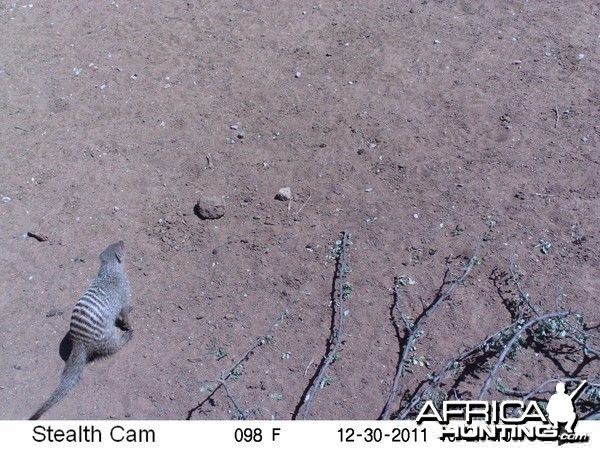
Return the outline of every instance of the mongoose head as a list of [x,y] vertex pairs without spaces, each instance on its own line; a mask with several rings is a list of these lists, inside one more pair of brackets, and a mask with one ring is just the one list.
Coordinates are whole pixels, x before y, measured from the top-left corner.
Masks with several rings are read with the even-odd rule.
[[122,264],[124,257],[124,243],[121,239],[121,241],[112,244],[103,251],[100,255],[100,260],[104,263],[115,263]]

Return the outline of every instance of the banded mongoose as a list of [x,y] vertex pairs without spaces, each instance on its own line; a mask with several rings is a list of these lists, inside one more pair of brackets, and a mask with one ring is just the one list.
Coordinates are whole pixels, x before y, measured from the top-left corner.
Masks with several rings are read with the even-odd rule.
[[72,350],[62,373],[59,385],[47,401],[31,416],[30,420],[39,419],[45,412],[64,398],[68,392],[76,386],[80,379],[84,367],[91,358],[99,356],[107,356],[116,352],[131,339],[133,331],[128,320],[128,315],[131,309],[129,302],[130,293],[128,280],[124,268],[124,244],[122,240],[109,246],[100,255],[101,264],[98,275],[89,288],[80,298],[73,309],[70,326],[70,336],[72,343]]

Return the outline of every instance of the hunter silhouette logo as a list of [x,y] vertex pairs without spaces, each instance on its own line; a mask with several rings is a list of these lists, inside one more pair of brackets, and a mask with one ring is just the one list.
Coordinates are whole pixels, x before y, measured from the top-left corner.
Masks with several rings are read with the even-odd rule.
[[568,433],[573,434],[573,427],[577,419],[574,406],[574,401],[583,388],[587,383],[586,379],[569,395],[565,393],[565,384],[561,382],[557,383],[556,388],[556,393],[552,395],[548,402],[547,409],[548,418],[557,430],[559,427],[559,423],[566,423],[565,430]]
[[438,410],[432,401],[427,401],[416,418],[417,424],[427,421],[435,421],[443,426],[441,437],[442,441],[448,440],[452,442],[460,440],[473,441],[518,441],[529,440],[558,441],[559,444],[569,442],[589,442],[589,436],[585,434],[574,434],[574,427],[577,420],[574,403],[587,384],[585,379],[574,391],[567,395],[565,384],[561,382],[556,383],[555,392],[550,398],[546,407],[546,415],[536,401],[523,402],[518,400],[494,401],[444,401],[441,410]]

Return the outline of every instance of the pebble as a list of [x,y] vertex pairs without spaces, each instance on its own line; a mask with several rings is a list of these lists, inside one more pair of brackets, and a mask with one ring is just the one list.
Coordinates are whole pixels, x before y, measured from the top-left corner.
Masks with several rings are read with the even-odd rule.
[[230,129],[234,130],[238,130],[239,126],[238,124],[231,124],[230,127]]
[[46,317],[52,317],[57,315],[61,316],[63,313],[64,312],[56,308],[52,308],[46,313]]
[[292,197],[292,195],[290,187],[284,187],[280,189],[279,190],[275,197],[276,200],[285,201],[289,201]]
[[436,39],[435,41],[434,39],[434,44],[441,44],[441,41]]
[[295,74],[295,78],[300,78],[302,75],[302,73],[300,72],[296,72]]
[[7,196],[3,196],[5,197],[2,197],[2,201],[5,203],[7,203],[11,201],[11,198]]
[[418,219],[419,217],[420,216],[416,213],[414,213],[413,216],[414,219]]
[[194,208],[194,212],[203,220],[211,220],[218,219],[224,216],[225,212],[225,205],[223,199],[219,197],[211,196],[204,196],[200,198]]
[[588,141],[588,137],[587,136],[583,136],[582,138],[581,136],[581,140],[582,142],[586,142]]

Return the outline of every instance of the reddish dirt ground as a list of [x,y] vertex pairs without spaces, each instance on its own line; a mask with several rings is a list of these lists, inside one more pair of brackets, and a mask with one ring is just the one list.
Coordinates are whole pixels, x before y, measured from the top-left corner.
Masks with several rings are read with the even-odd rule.
[[[311,419],[377,419],[389,395],[401,348],[391,315],[393,277],[402,275],[415,281],[402,289],[403,312],[414,319],[431,303],[442,286],[448,263],[456,275],[473,254],[482,262],[430,318],[412,356],[419,361],[403,379],[393,410],[451,357],[514,320],[505,301],[510,258],[519,266],[523,288],[541,311],[568,309],[581,313],[589,327],[590,344],[598,347],[599,237],[599,6],[589,1],[526,2],[410,1],[406,2],[122,1],[35,1],[0,4],[1,51],[0,218],[0,419],[26,419],[54,390],[64,365],[58,347],[67,330],[72,306],[98,272],[98,254],[112,241],[125,240],[133,308],[134,339],[115,356],[87,364],[81,384],[44,417],[51,419],[187,419],[228,419],[236,415],[222,388],[199,408],[209,386],[266,332],[272,337],[249,356],[228,388],[250,419],[291,419],[324,354],[331,332],[333,263],[331,249],[343,229],[351,233],[348,282],[351,286],[341,358],[328,369],[329,383],[314,397]],[[598,359],[584,359],[580,348],[562,340],[546,353],[528,347],[498,375],[507,388],[527,391],[552,377],[592,377],[599,372]],[[202,194],[224,198],[226,211],[222,219],[202,221],[193,211]],[[484,377],[467,375],[453,392],[464,399],[477,395]],[[291,202],[274,200],[281,187],[291,187]],[[45,242],[23,237],[28,231],[48,236]],[[546,253],[535,247],[541,240],[551,244]],[[288,315],[267,331],[287,308]],[[505,398],[494,387],[492,398]]]

